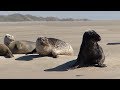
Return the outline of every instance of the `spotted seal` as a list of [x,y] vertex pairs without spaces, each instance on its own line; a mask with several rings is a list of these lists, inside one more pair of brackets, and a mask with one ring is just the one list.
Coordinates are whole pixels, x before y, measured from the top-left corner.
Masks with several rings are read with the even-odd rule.
[[31,53],[37,52],[40,56],[52,56],[53,58],[57,58],[59,54],[60,55],[73,55],[74,53],[72,46],[70,44],[63,41],[59,39],[53,38],[42,37],[38,37],[36,41],[36,49],[34,49]]

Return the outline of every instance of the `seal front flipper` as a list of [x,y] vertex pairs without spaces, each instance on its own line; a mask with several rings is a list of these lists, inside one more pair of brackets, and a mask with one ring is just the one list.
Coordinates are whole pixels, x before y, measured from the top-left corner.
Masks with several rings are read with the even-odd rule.
[[17,45],[16,43],[16,47],[18,50],[22,49],[22,43],[18,41]]
[[7,58],[10,58],[14,57],[11,51],[10,52],[9,48],[5,56],[3,57]]

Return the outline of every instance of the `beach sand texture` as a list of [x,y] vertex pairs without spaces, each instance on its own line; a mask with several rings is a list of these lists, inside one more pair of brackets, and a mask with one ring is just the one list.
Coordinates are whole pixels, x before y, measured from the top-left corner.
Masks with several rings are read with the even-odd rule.
[[[36,54],[31,55],[19,54],[14,54],[14,57],[9,59],[10,58],[5,58],[2,56],[0,56],[0,78],[11,79],[120,79],[120,28],[120,21],[114,20],[102,20],[98,21],[71,21],[73,22],[67,21],[47,21],[49,22],[43,21],[39,22],[35,21],[31,22],[0,22],[0,43],[3,43],[3,39],[5,34],[7,33],[13,35],[16,39],[17,40],[23,40],[36,41],[36,40],[39,36],[43,36],[57,38],[62,40],[71,44],[74,50],[74,56],[66,56],[62,55],[58,58],[46,57],[40,57]],[[89,67],[72,70],[67,71],[66,69],[75,62],[75,60],[77,57],[82,40],[83,34],[86,30],[91,30],[91,29],[95,30],[101,37],[102,39],[99,43],[102,47],[106,57],[105,61],[104,63],[108,66],[104,68],[94,67]],[[112,43],[112,45],[107,45],[107,43]]]

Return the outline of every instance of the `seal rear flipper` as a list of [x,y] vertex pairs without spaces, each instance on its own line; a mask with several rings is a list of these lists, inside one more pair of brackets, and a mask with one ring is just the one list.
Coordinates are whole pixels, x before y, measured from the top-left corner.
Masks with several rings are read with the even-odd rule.
[[98,67],[103,68],[108,66],[105,64],[98,65],[100,64],[96,65],[93,66]]

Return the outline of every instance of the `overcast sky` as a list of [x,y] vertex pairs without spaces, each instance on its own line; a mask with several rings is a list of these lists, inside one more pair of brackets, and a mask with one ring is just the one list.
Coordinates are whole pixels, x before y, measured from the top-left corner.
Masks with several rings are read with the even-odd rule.
[[36,16],[42,16],[43,17],[52,16],[60,18],[79,18],[80,19],[85,18],[95,20],[120,20],[120,11],[0,11],[0,15],[5,15],[17,13],[24,14],[30,14]]

